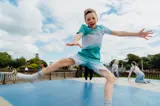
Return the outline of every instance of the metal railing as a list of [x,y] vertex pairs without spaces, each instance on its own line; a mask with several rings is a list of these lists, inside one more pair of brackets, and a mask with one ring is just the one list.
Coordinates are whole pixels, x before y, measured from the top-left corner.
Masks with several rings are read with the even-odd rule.
[[0,83],[5,84],[9,81],[13,81],[11,82],[15,83],[17,79],[15,75],[14,75],[10,72],[0,72]]
[[[55,78],[56,77],[60,77],[66,79],[64,78],[75,77],[82,77],[82,70],[70,71],[72,70],[57,70],[57,71],[49,73],[50,74],[45,75],[45,79],[47,80],[51,80]],[[5,84],[9,82],[15,83],[17,80],[16,76],[13,74],[11,73],[13,72],[0,72],[0,83]],[[145,75],[145,78],[154,79],[160,79],[160,71],[144,71]],[[122,77],[128,77],[128,72],[119,72],[121,78]],[[28,70],[27,72],[25,71],[23,72],[22,70],[21,73],[27,74],[31,74],[37,72],[33,70],[32,71]],[[133,72],[131,77],[135,77],[135,75]]]

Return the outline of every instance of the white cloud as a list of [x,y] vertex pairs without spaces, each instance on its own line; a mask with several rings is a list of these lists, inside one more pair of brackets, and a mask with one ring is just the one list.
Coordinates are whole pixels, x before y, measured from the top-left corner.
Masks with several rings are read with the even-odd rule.
[[[160,14],[159,9],[160,9],[158,5],[160,1],[156,0],[152,1],[148,0],[143,1],[145,0],[138,1],[140,0],[131,1],[133,0],[127,0],[129,1],[122,0],[120,4],[119,2],[120,5],[112,5],[115,6],[114,7],[119,9],[118,12],[120,15],[113,14],[109,15],[104,14],[101,21],[100,19],[100,23],[104,24],[110,28],[114,30],[133,31],[138,31],[143,28],[144,28],[145,26],[146,30],[152,29],[158,31],[160,30],[159,23]],[[160,53],[160,50],[155,47],[153,48],[150,44],[154,42],[159,41],[160,37],[157,31],[154,36],[149,40],[148,41],[138,38],[122,38],[108,37],[104,38],[104,41],[102,51],[103,57],[105,58],[104,61],[111,60],[115,58],[117,58],[122,59],[126,57],[126,54],[131,53],[138,54],[136,55],[142,56],[146,56],[147,54],[151,54]],[[110,0],[114,2],[112,3],[114,4],[116,0]]]
[[[24,56],[28,58],[33,57],[35,53],[39,53],[45,61],[45,55],[49,52],[64,52],[67,56],[75,54],[75,51],[66,53],[64,44],[67,42],[63,41],[70,36],[75,34],[84,22],[83,11],[87,8],[92,8],[96,10],[99,16],[103,12],[108,11],[110,8],[105,5],[112,5],[117,11],[118,15],[114,14],[106,15],[108,14],[103,15],[102,19],[99,19],[99,23],[104,25],[114,30],[133,31],[138,31],[144,27],[147,29],[145,30],[152,29],[159,32],[160,28],[160,24],[159,22],[160,16],[160,9],[159,4],[160,4],[159,0],[98,0],[66,0],[68,1],[60,0],[19,0],[18,7],[13,6],[7,2],[3,3],[0,2],[0,51],[6,51],[16,56]],[[128,53],[134,53],[141,56],[148,54],[152,54],[160,52],[158,48],[159,46],[152,48],[151,44],[160,40],[160,36],[158,36],[158,33],[155,33],[154,37],[147,41],[143,39],[137,38],[121,38],[112,36],[108,36],[104,37],[102,48],[102,60],[107,62],[115,58],[121,59],[125,58]],[[55,23],[47,24],[43,26],[42,22],[45,18],[41,13],[39,9],[42,5],[46,5],[42,8],[46,7],[49,12],[45,14],[47,18],[48,17],[52,17],[55,19]],[[40,41],[44,43],[44,45],[39,47],[35,45],[35,41]],[[43,27],[46,32],[48,32],[47,34],[41,33]],[[46,61],[55,60],[54,56],[48,59]],[[50,33],[49,29],[54,29],[55,33]],[[61,29],[57,28],[61,26]]]
[[62,52],[65,46],[64,42],[61,40],[56,40],[58,41],[52,40],[54,41],[49,41],[51,42],[42,47],[42,50],[46,52]]
[[32,39],[27,36],[16,36],[12,37],[6,33],[0,32],[1,37],[0,42],[0,52],[4,52],[4,51],[9,53],[14,56],[14,58],[23,56],[27,58],[28,59],[34,56],[34,54],[38,52],[39,49],[33,44],[32,43]]
[[7,2],[2,3],[1,1],[0,4],[0,29],[6,31],[11,34],[15,34],[24,35],[35,32],[41,32],[42,22],[42,16],[39,10],[36,6],[37,5],[32,5],[31,6],[32,2],[26,2],[25,0],[20,2],[18,7],[16,7]]
[[110,36],[106,36],[104,39],[102,47],[102,54],[104,59],[102,60],[104,61],[108,61],[108,62],[116,58],[121,59],[122,59],[126,58],[127,54],[132,53],[133,53],[140,56],[147,56],[149,54],[153,54],[160,53],[160,49],[157,49],[160,47],[156,46],[158,47],[153,47],[148,43],[150,43],[160,40],[160,37],[155,37],[154,39],[154,37],[149,40],[147,40],[140,38],[132,38],[134,37],[126,38]]

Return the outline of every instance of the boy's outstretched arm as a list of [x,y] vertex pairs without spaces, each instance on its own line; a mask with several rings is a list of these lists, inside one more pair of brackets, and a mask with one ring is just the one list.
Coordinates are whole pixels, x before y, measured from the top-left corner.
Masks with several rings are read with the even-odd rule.
[[82,38],[82,33],[78,33],[80,34],[76,34],[72,42],[71,43],[67,43],[66,46],[79,46],[81,49],[81,46],[78,41]]
[[76,34],[72,42],[73,43],[77,43],[82,37],[82,33],[78,33],[80,34]]
[[120,36],[124,37],[122,36],[126,37],[125,36],[129,37],[129,36],[133,37],[134,36],[141,37],[147,40],[149,39],[146,37],[153,37],[148,35],[151,34],[153,34],[152,30],[148,31],[145,32],[143,28],[141,31],[136,33],[137,32],[132,32],[118,31],[112,31],[112,35]]

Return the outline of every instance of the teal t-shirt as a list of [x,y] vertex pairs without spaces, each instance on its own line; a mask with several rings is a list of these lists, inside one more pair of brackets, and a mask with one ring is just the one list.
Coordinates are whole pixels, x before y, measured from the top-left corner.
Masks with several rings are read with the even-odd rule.
[[95,29],[90,28],[86,25],[83,24],[77,33],[82,33],[83,37],[82,35],[82,49],[79,53],[78,51],[78,55],[79,55],[85,58],[85,59],[89,59],[93,60],[100,61],[100,51],[102,43],[104,33],[105,34],[112,34],[112,30],[111,30],[108,28],[102,25],[97,25]]

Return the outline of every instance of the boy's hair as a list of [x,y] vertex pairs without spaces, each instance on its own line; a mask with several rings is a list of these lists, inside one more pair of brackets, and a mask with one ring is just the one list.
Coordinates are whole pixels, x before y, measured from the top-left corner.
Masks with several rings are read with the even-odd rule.
[[90,8],[89,8],[85,10],[84,13],[84,18],[86,18],[86,15],[90,13],[95,13],[97,17],[97,14],[95,10]]

